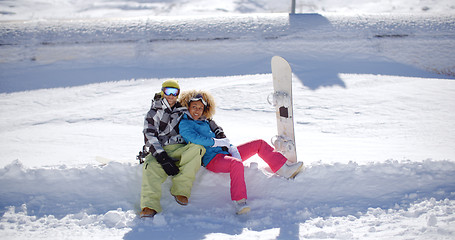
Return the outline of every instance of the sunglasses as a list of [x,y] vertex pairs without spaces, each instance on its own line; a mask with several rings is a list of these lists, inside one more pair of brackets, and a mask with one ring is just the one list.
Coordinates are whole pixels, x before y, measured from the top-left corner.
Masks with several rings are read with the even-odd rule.
[[167,96],[178,96],[180,91],[178,88],[166,87],[164,88],[162,88],[163,93]]
[[197,101],[201,101],[206,108],[208,105],[206,101],[204,100],[202,95],[200,94],[196,95],[195,97],[191,98],[189,102]]

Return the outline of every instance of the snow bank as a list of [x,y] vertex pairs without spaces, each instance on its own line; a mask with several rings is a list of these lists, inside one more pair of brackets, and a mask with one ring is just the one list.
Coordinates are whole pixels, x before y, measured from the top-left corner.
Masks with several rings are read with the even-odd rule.
[[[92,229],[94,233],[108,231],[113,235],[126,233],[125,239],[135,239],[151,234],[164,237],[177,237],[184,232],[191,239],[201,238],[207,234],[208,239],[242,233],[246,227],[256,236],[273,234],[282,236],[288,231],[299,229],[299,235],[304,238],[325,237],[346,239],[365,236],[400,236],[402,228],[393,223],[410,223],[407,236],[448,236],[454,233],[454,221],[450,217],[455,209],[455,203],[452,199],[455,194],[455,163],[444,161],[402,162],[390,161],[383,163],[360,165],[354,163],[344,164],[316,164],[308,167],[292,181],[273,176],[265,169],[258,169],[256,164],[252,163],[245,173],[250,203],[252,211],[246,218],[235,216],[229,198],[229,174],[214,174],[202,168],[198,173],[189,206],[183,208],[175,202],[169,193],[170,183],[169,178],[163,186],[163,213],[158,215],[153,222],[138,220],[137,216],[140,190],[140,165],[111,162],[103,166],[90,165],[82,168],[69,168],[65,166],[56,166],[49,168],[29,169],[16,161],[0,170],[0,206],[3,215],[0,225],[4,236],[23,237],[35,236],[41,233],[62,232],[52,238],[65,237],[65,227],[75,231],[70,238],[83,237],[86,232],[76,230],[86,228]],[[338,230],[339,221],[345,227]],[[14,233],[23,229],[23,234]],[[175,234],[171,229],[180,229]]]
[[140,191],[140,178],[141,172],[138,166],[117,163],[113,163],[103,167],[99,167],[90,165],[80,168],[69,168],[63,165],[49,168],[29,169],[24,168],[19,161],[15,161],[1,170],[1,183],[2,187],[1,194],[2,210],[7,206],[19,206],[26,204],[28,214],[40,217],[44,215],[53,215],[58,218],[63,217],[68,214],[75,214],[83,211],[89,213],[104,213],[118,208],[129,209],[133,209],[135,204],[139,202],[138,194]]
[[300,239],[327,239],[385,239],[389,238],[398,239],[451,239],[455,231],[455,225],[452,219],[454,211],[454,201],[449,199],[437,201],[433,198],[422,201],[417,201],[407,208],[398,210],[390,209],[371,208],[365,213],[360,214],[356,217],[351,215],[340,217],[333,217],[327,219],[320,217],[309,220],[299,225],[299,235]]

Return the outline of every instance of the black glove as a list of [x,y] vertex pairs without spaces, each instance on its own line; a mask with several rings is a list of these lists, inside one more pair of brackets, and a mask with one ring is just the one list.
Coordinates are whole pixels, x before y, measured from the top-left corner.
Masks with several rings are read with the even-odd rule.
[[167,153],[166,152],[162,152],[155,157],[156,158],[158,163],[160,163],[165,172],[170,176],[173,176],[178,174],[179,172],[179,168],[175,165],[175,161],[173,158],[169,157]]
[[226,136],[224,132],[219,132],[217,133],[215,138],[219,139],[226,138]]
[[[211,129],[215,134],[216,135],[215,138],[218,139],[226,138],[226,136],[222,128],[215,123],[215,121],[210,119],[209,122],[210,127]],[[228,152],[229,148],[227,147],[222,147],[222,150],[226,152]]]

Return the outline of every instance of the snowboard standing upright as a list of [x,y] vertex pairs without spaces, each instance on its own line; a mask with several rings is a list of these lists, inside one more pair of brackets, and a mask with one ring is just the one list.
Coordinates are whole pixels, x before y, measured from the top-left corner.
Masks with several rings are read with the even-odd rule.
[[276,114],[278,134],[272,138],[272,143],[277,151],[281,152],[288,160],[290,162],[297,162],[294,127],[293,105],[292,100],[292,71],[288,62],[283,58],[278,56],[274,56],[271,61],[271,64],[273,80],[274,92],[272,96],[274,100],[270,101],[270,95],[268,100],[276,109]]

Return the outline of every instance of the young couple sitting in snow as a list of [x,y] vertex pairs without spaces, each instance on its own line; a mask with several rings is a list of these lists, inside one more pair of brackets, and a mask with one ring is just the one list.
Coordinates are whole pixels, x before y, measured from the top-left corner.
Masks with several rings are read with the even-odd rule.
[[149,153],[146,158],[143,167],[141,194],[141,217],[152,217],[163,210],[160,205],[161,193],[161,184],[166,180],[168,176],[172,176],[172,182],[171,193],[179,204],[187,205],[193,183],[201,164],[209,170],[216,173],[230,173],[231,200],[233,201],[237,214],[243,214],[250,211],[247,201],[247,194],[244,176],[244,161],[256,154],[268,164],[273,172],[285,178],[293,178],[300,170],[303,164],[300,162],[292,164],[288,164],[286,159],[281,153],[277,152],[263,140],[256,140],[237,146],[232,145],[222,130],[212,119],[215,112],[215,102],[212,96],[204,91],[188,91],[180,93],[180,86],[176,80],[168,80],[163,82],[161,92],[156,94],[152,102],[151,107],[146,116],[144,127],[145,144]]

